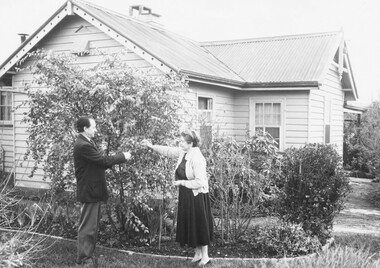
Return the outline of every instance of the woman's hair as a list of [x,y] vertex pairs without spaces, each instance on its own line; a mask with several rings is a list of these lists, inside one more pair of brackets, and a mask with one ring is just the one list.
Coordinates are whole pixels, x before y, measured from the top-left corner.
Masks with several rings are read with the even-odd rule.
[[184,130],[186,131],[182,131],[180,135],[181,135],[188,144],[193,143],[193,147],[199,147],[200,143],[200,138],[196,132],[192,130]]
[[90,119],[94,119],[92,117],[88,116],[83,116],[79,118],[76,123],[76,127],[78,132],[82,132],[84,131],[84,127],[85,127],[89,128],[91,124],[90,123]]

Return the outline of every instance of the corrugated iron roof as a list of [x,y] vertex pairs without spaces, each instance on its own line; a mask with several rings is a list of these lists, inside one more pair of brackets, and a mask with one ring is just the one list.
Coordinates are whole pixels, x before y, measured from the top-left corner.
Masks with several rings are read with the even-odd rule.
[[130,40],[134,43],[139,45],[142,49],[150,53],[160,59],[174,69],[183,73],[196,74],[209,78],[213,77],[226,82],[245,83],[242,79],[202,47],[196,42],[158,27],[153,26],[148,23],[139,21],[131,17],[127,16],[103,9],[89,3],[80,1],[73,1],[73,3],[86,11],[93,16],[102,21],[106,25]]
[[[301,85],[317,86],[327,71],[342,39],[342,32],[336,32],[300,35],[274,37],[199,43],[164,29],[119,13],[114,12],[81,0],[68,0],[67,5],[71,3],[93,16],[118,33],[158,59],[174,70],[194,77],[236,86],[240,88],[262,83],[271,86]],[[62,10],[66,7],[66,3],[45,23],[33,34],[27,39],[30,40]],[[22,49],[26,46],[26,41],[0,66],[2,69]]]
[[202,46],[211,52],[215,57],[219,59],[232,70],[249,83],[271,83],[290,82],[313,81],[320,81],[325,73],[327,67],[331,63],[338,48],[342,37],[342,32],[330,32],[326,33],[310,34],[251,39],[213,42],[202,43]]

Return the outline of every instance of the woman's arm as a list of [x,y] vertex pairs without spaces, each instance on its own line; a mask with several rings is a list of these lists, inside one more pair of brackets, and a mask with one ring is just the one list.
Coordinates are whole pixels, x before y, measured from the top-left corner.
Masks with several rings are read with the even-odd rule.
[[144,140],[140,143],[145,146],[146,146],[163,155],[167,157],[174,158],[179,158],[181,151],[181,149],[180,148],[165,146],[157,145],[153,145],[150,141],[146,140]]
[[151,145],[153,146],[149,148],[151,148],[155,151],[167,157],[174,158],[176,159],[179,158],[181,151],[181,149],[176,147],[163,146],[159,145]]

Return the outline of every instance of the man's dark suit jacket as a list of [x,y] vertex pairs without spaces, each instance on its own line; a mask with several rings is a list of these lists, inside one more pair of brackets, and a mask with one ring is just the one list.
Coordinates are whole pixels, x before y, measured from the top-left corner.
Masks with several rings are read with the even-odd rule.
[[122,163],[127,161],[126,160],[123,153],[112,156],[105,156],[101,150],[100,150],[85,137],[81,134],[79,134],[74,145],[74,156],[75,174],[77,181],[77,201],[84,203],[93,203],[103,201],[107,201],[108,195],[107,187],[105,177],[105,170],[113,165]]

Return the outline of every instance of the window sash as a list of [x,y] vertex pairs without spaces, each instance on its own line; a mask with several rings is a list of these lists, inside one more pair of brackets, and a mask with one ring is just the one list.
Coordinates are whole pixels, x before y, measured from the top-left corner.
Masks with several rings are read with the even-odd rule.
[[213,99],[211,98],[202,97],[198,97],[198,110],[212,110],[213,108]]
[[262,131],[263,133],[267,133],[271,135],[273,139],[277,142],[276,146],[279,148],[280,148],[280,144],[281,138],[280,139],[281,133],[281,127],[256,127],[255,129],[256,133],[258,131]]
[[198,119],[200,123],[205,123],[209,124],[212,123],[212,111],[199,111],[199,119]]
[[254,120],[255,124],[255,131],[262,131],[265,133],[269,133],[277,143],[277,147],[280,148],[281,137],[282,127],[282,112],[281,107],[282,103],[278,102],[255,102],[255,116]]
[[270,126],[281,126],[281,120],[282,122],[281,113],[281,103],[265,103],[261,102],[259,103],[255,103],[255,125]]
[[199,96],[198,99],[198,119],[200,134],[201,141],[202,147],[207,148],[211,145],[212,139],[212,134],[213,112],[213,98],[207,97],[203,97]]
[[10,122],[12,119],[12,92],[0,91],[0,122]]
[[213,120],[213,100],[212,98],[202,97],[198,97],[198,121],[200,125],[209,124],[211,124]]

